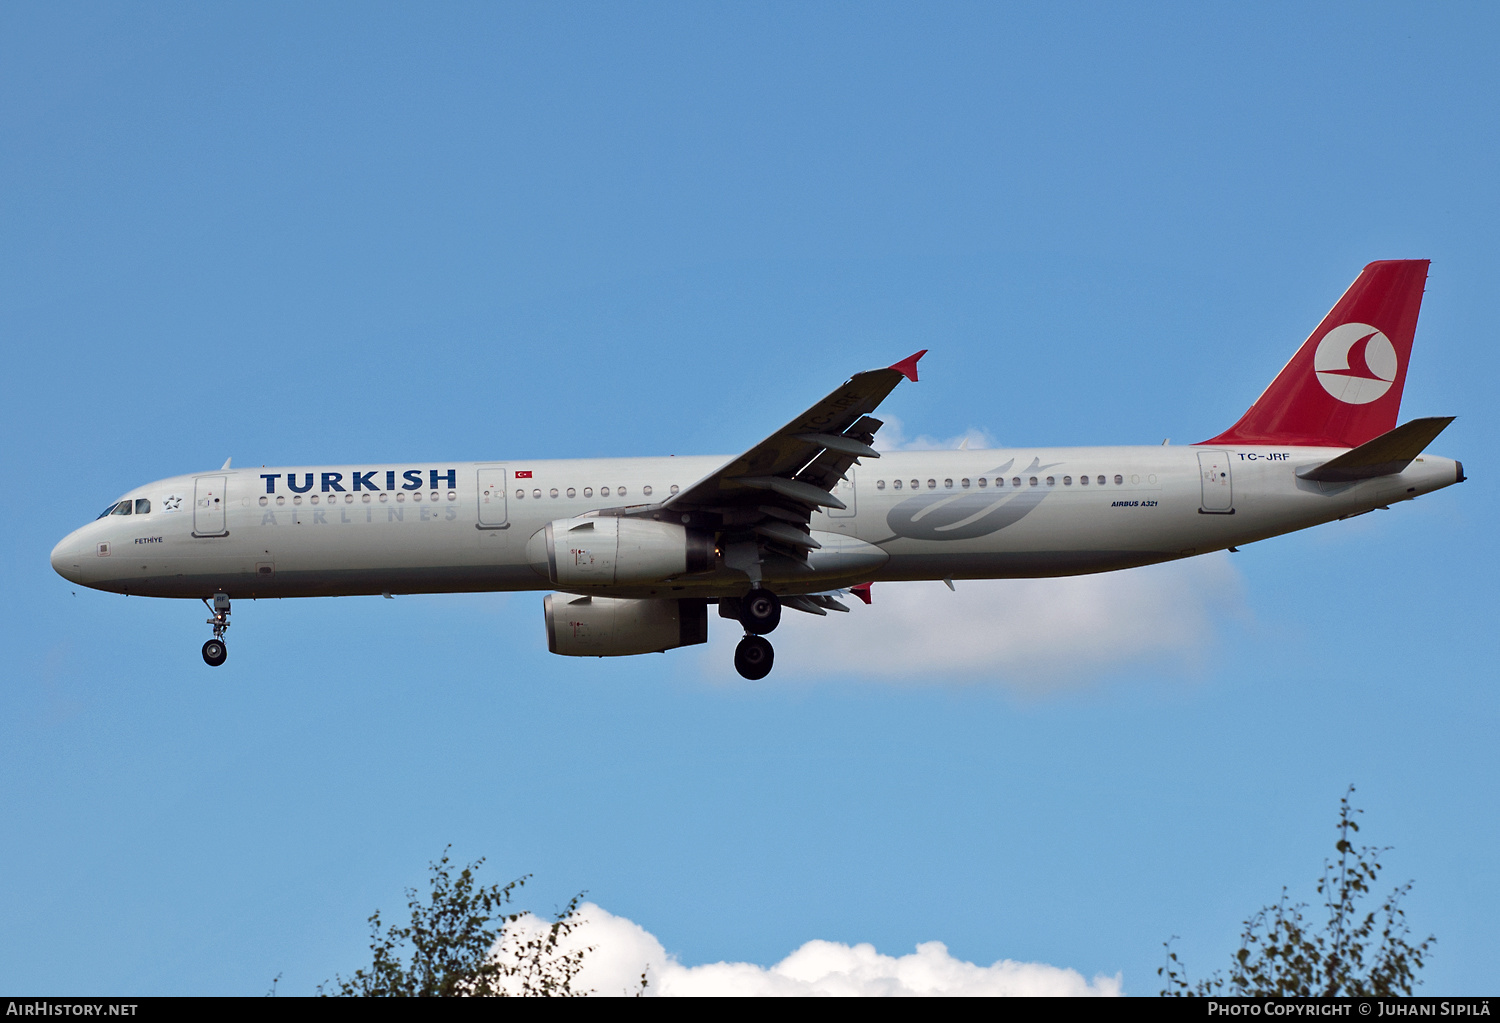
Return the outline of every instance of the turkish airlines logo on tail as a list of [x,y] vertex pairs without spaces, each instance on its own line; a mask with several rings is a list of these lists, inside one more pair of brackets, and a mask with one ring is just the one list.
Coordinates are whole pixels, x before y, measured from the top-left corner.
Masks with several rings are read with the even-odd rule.
[[1315,355],[1314,368],[1319,382],[1330,395],[1341,402],[1358,405],[1375,401],[1388,391],[1395,379],[1398,369],[1397,355],[1392,344],[1385,334],[1373,326],[1361,323],[1346,323],[1329,331],[1320,342]]

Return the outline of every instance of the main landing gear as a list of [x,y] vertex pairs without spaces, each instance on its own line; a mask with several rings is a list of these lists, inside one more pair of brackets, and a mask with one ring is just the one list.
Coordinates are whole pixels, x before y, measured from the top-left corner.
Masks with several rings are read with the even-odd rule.
[[764,678],[771,671],[774,661],[774,651],[772,645],[765,638],[755,635],[747,635],[738,643],[734,656],[734,665],[739,674],[750,680],[758,680]]
[[735,669],[747,680],[760,680],[770,673],[774,662],[774,649],[764,635],[774,630],[781,620],[781,603],[775,593],[757,587],[739,601],[739,619],[747,634],[737,646],[734,657]]
[[230,602],[229,596],[221,591],[214,594],[212,604],[204,600],[212,615],[206,622],[213,626],[214,638],[205,642],[202,648],[203,659],[210,666],[216,667],[223,664],[227,658],[227,648],[223,640],[223,635],[229,626]]

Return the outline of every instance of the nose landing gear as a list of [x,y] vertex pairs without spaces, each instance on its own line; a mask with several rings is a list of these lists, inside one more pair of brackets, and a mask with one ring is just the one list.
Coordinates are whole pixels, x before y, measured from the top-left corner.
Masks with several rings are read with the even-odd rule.
[[202,650],[203,660],[210,666],[216,667],[222,665],[227,658],[227,648],[222,638],[229,625],[230,599],[226,593],[218,592],[213,595],[213,604],[209,604],[208,600],[203,600],[213,616],[206,620],[213,627],[214,638],[204,643]]
[[735,668],[742,677],[751,680],[763,679],[771,671],[774,661],[774,649],[764,635],[771,632],[780,624],[782,606],[779,598],[769,590],[757,587],[739,601],[739,619],[747,634],[737,646],[734,657]]

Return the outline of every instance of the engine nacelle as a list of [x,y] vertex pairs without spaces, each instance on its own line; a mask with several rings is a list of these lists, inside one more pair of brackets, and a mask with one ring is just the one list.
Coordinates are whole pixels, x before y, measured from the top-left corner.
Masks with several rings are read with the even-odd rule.
[[649,583],[713,568],[716,556],[712,534],[671,523],[620,517],[596,517],[592,518],[555,520],[532,536],[526,548],[531,567],[559,587]]
[[626,599],[553,593],[543,598],[549,650],[556,654],[572,656],[619,656],[658,652],[677,647],[705,643],[708,635],[708,614],[706,600],[646,599]]

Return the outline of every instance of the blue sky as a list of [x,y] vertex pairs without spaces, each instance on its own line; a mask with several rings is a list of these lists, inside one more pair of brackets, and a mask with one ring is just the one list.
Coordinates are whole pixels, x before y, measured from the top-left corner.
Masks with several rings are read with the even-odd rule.
[[[548,911],[576,892],[644,928],[684,964],[775,962],[814,938],[905,954],[934,939],[967,962],[1038,961],[1151,994],[1166,937],[1199,973],[1226,964],[1242,919],[1288,886],[1308,900],[1349,782],[1392,884],[1414,878],[1409,920],[1438,937],[1427,992],[1493,992],[1500,945],[1496,631],[1493,424],[1500,25],[1491,5],[532,4],[414,5],[13,4],[0,8],[0,467],[13,486],[3,514],[0,830],[0,989],[31,992],[218,993],[304,992],[361,964],[368,913],[394,910],[447,843],[501,881],[531,871],[526,904]],[[585,663],[546,653],[539,593],[237,604],[228,665],[205,669],[201,606],[73,590],[46,562],[54,542],[135,484],[222,464],[735,453],[856,372],[929,347],[920,385],[900,387],[885,407],[904,437],[1031,445],[1193,442],[1235,421],[1368,260],[1433,259],[1402,415],[1459,415],[1434,449],[1463,460],[1471,481],[1402,507],[1194,562],[1068,583],[887,589],[846,619],[788,622],[775,675],[752,685],[731,674],[724,629],[707,650]]]

